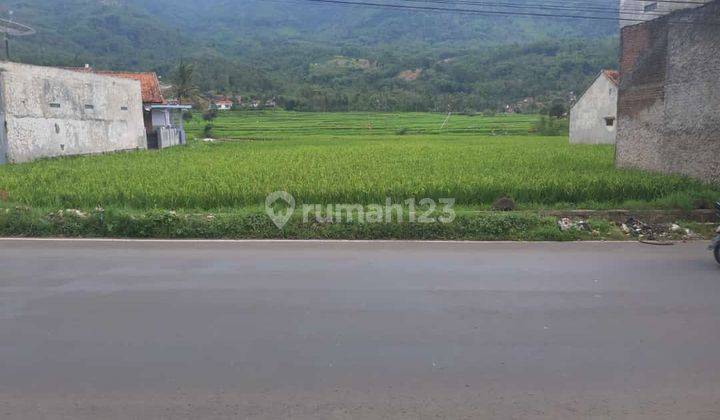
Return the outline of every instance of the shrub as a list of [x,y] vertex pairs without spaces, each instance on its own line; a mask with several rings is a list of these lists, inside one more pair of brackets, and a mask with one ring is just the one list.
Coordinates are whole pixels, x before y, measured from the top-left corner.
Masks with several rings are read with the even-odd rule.
[[561,102],[559,101],[555,101],[551,106],[548,111],[548,116],[556,118],[561,118],[565,116],[567,112],[565,105]]
[[536,123],[533,128],[533,132],[543,136],[556,136],[567,135],[569,131],[568,121],[566,119],[562,119],[550,118],[542,115]]
[[207,124],[204,126],[203,133],[204,137],[207,138],[212,138],[213,136],[212,129],[213,131],[213,125],[211,124]]
[[217,118],[218,115],[217,110],[213,109],[210,109],[203,114],[203,119],[206,121],[212,121]]

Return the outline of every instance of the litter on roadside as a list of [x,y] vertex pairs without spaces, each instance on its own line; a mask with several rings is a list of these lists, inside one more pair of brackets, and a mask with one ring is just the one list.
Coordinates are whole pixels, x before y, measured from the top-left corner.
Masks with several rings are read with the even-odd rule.
[[567,231],[574,230],[588,232],[592,232],[592,228],[588,222],[584,220],[574,221],[569,218],[563,218],[558,221],[558,226],[561,231]]

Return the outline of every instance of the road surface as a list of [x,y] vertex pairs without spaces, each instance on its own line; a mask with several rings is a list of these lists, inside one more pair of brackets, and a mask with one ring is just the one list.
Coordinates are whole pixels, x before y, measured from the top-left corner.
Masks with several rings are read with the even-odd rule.
[[17,241],[0,241],[0,418],[7,419],[491,419],[720,419],[720,271],[702,242],[665,247],[625,243],[530,244],[522,243],[463,243],[173,242]]

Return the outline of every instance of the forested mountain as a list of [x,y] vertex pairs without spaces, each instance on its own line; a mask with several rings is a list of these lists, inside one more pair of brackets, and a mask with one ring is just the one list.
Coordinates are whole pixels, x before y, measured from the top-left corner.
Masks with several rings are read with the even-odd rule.
[[289,107],[318,110],[367,109],[394,110],[496,109],[526,97],[539,97],[546,101],[582,89],[602,67],[615,67],[617,22],[501,16],[483,16],[433,12],[416,12],[312,3],[299,0],[0,0],[0,14],[6,16],[11,9],[15,20],[34,26],[39,32],[31,37],[13,40],[14,59],[40,64],[74,66],[88,63],[98,68],[137,70],[152,69],[169,79],[181,58],[196,64],[196,81],[204,92],[278,98]]

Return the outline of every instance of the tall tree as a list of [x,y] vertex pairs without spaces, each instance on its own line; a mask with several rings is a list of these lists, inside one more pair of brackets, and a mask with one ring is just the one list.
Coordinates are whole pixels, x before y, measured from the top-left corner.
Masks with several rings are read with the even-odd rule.
[[182,102],[189,101],[194,101],[197,95],[198,90],[194,82],[194,65],[181,61],[175,73],[174,82],[175,96],[176,94],[178,100]]

